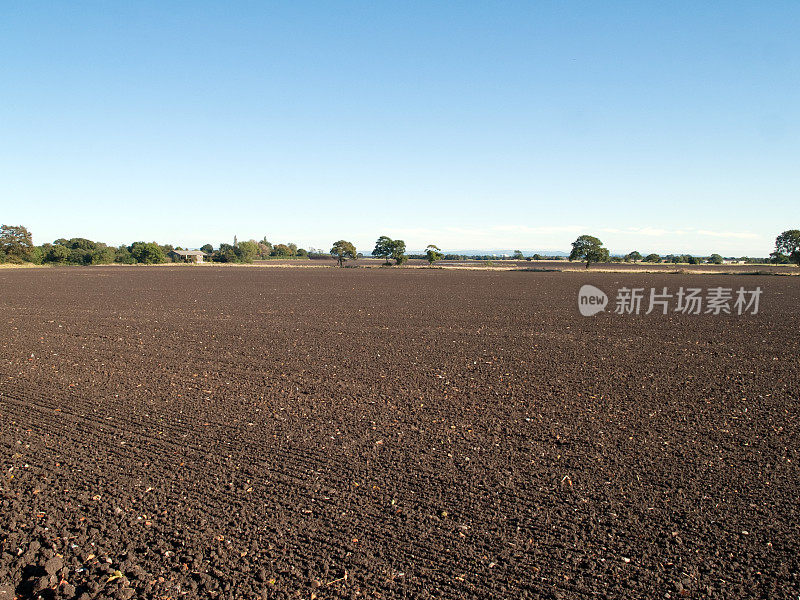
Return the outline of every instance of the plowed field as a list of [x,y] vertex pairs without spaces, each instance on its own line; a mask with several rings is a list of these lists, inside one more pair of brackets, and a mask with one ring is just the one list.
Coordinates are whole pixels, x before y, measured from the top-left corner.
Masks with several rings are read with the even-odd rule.
[[[800,593],[800,315],[800,278],[767,276],[514,272],[377,269],[272,269],[208,267],[84,268],[0,270],[0,598],[453,598],[797,598]],[[619,287],[762,287],[758,315],[617,315],[610,309],[589,319],[577,313],[577,291],[586,282],[612,293]]]

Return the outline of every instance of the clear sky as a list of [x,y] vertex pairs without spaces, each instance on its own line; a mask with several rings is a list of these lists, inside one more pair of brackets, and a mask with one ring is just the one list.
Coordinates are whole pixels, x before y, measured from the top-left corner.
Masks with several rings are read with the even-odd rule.
[[800,225],[800,1],[757,2],[567,2],[300,2],[233,1],[39,2],[29,0],[0,2],[0,220],[30,227],[36,243],[77,235],[115,244],[143,239],[188,246],[254,238],[325,248],[344,237],[368,252],[380,234],[405,239],[410,250],[434,243],[449,249],[567,249],[582,232],[598,235],[613,252],[683,252],[767,256],[778,233]]

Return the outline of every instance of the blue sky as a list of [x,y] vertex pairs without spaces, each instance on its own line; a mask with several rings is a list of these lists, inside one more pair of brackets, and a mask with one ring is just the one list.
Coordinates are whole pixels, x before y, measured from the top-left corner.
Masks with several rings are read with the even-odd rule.
[[582,232],[598,235],[613,252],[644,251],[768,255],[779,232],[800,226],[800,2],[714,2],[142,2],[5,2],[0,5],[0,220],[29,226],[37,243],[78,235],[116,244],[142,239],[192,246],[253,237],[326,248],[342,237],[369,251],[379,235],[404,238],[411,249],[434,243],[447,248],[567,249]]

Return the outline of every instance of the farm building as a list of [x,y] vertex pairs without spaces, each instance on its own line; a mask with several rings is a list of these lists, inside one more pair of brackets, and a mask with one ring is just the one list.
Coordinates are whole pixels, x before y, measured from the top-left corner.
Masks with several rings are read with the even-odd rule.
[[205,253],[201,251],[197,250],[173,250],[171,254],[178,258],[180,260],[187,262],[201,263],[204,262]]

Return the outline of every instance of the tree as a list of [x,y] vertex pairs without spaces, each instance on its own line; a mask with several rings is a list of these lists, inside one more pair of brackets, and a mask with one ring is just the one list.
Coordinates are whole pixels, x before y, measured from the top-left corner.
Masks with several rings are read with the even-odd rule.
[[625,256],[625,261],[628,262],[636,262],[641,261],[643,257],[642,256],[638,251],[634,251]]
[[569,256],[570,261],[578,259],[586,260],[587,270],[592,262],[606,262],[609,258],[609,251],[603,247],[602,243],[598,238],[588,235],[581,235],[572,244],[573,248]]
[[387,265],[390,264],[389,259],[394,259],[397,266],[403,263],[409,258],[405,255],[406,247],[404,240],[393,240],[387,236],[380,236],[377,241],[374,249],[371,254],[376,257],[384,258]]
[[643,259],[643,262],[652,263],[661,263],[662,261],[661,256],[657,254],[653,253],[652,253],[648,255]]
[[395,261],[396,265],[400,265],[404,263],[409,258],[405,255],[406,247],[406,243],[402,240],[392,240],[392,251],[391,256]]
[[97,248],[93,251],[91,251],[90,258],[91,264],[111,264],[115,258],[115,253],[114,249],[107,246],[105,244],[99,243]]
[[136,262],[135,258],[131,254],[127,246],[122,245],[115,249],[115,253],[114,262],[121,264],[135,264]]
[[32,246],[27,253],[24,259],[29,262],[37,265],[41,265],[44,262],[45,252],[42,246]]
[[263,239],[262,241],[258,242],[258,250],[259,248],[258,254],[259,258],[264,259],[269,258],[273,251],[273,246],[268,242],[265,243]]
[[258,254],[259,250],[258,243],[253,240],[240,242],[235,249],[236,254],[239,262],[251,263]]
[[380,236],[377,241],[374,249],[372,252],[372,256],[385,259],[386,263],[389,264],[389,257],[392,256],[394,241],[387,236]]
[[156,264],[166,262],[166,258],[162,249],[157,243],[153,242],[148,243],[139,241],[132,244],[128,249],[131,255],[138,263],[147,264]]
[[291,256],[292,251],[290,247],[285,244],[278,244],[273,247],[273,255],[280,257],[286,257]]
[[339,267],[343,267],[345,261],[349,258],[355,260],[357,257],[357,252],[355,246],[349,242],[344,240],[340,240],[334,243],[329,253],[336,258],[338,263]]
[[524,256],[521,250],[515,250],[513,254],[513,259],[516,260],[523,260]]
[[714,253],[708,258],[708,262],[711,264],[723,264],[723,258],[721,255]]
[[770,257],[769,261],[774,264],[789,264],[790,262],[788,257],[784,254],[780,252],[775,251],[775,252],[770,253]]
[[539,261],[539,260],[543,260],[543,258],[540,254],[536,253],[531,257],[533,261],[534,260]]
[[71,264],[80,265],[86,265],[91,264],[91,251],[79,247],[75,247],[69,250],[67,262]]
[[200,249],[203,253],[209,254],[213,253],[213,246],[210,244],[204,244]]
[[65,245],[59,244],[54,244],[48,248],[45,257],[45,261],[60,264],[66,263],[69,256],[70,250]]
[[795,229],[785,231],[778,236],[775,243],[776,247],[775,254],[781,254],[800,267],[800,230]]
[[33,247],[32,236],[28,229],[24,226],[0,225],[0,253],[5,254],[6,257],[21,261],[23,261]]
[[431,267],[437,260],[441,260],[444,256],[436,245],[431,244],[427,246],[426,253],[426,257]]

